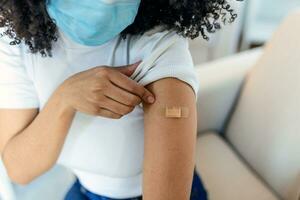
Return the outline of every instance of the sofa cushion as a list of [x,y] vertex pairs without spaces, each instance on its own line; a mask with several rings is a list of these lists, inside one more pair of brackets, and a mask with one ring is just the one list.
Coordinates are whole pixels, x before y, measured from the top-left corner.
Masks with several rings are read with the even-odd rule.
[[207,191],[210,200],[274,200],[278,199],[273,193],[261,180],[255,173],[253,173],[230,147],[217,133],[207,132],[207,133],[199,135],[197,140],[196,157],[196,169],[199,173]]
[[249,164],[280,194],[283,199],[295,199],[295,196],[300,186],[300,22],[300,11],[294,11],[283,23],[275,33],[271,40],[267,44],[261,57],[248,75],[239,100],[229,123],[226,133],[227,138]]

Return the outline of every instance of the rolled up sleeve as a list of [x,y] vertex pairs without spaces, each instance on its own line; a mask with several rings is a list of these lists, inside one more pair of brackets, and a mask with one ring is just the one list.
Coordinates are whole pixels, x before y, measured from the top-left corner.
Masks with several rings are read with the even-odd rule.
[[135,80],[142,85],[146,85],[157,80],[168,77],[173,77],[185,82],[190,85],[194,92],[197,100],[200,83],[199,79],[197,75],[189,48],[188,39],[181,36],[177,34],[173,31],[165,31],[157,33],[158,35],[150,37],[146,37],[149,41],[145,41],[144,50],[146,49],[147,44],[152,43],[147,52],[143,54],[142,62],[131,76],[131,78]]

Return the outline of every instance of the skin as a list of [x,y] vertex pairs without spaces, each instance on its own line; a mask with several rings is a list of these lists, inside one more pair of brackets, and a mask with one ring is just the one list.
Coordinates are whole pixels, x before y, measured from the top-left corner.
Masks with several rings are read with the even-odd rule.
[[[187,84],[173,78],[168,78],[156,81],[146,87],[154,93],[157,101],[152,105],[146,103],[146,97],[151,94],[148,90],[127,81],[120,76],[110,77],[110,82],[98,83],[94,77],[93,81],[88,81],[88,76],[92,80],[92,73],[86,76],[86,80],[81,82],[75,78],[63,87],[55,91],[39,114],[37,109],[0,109],[0,153],[2,154],[4,163],[12,180],[17,183],[26,184],[49,169],[55,163],[65,139],[76,110],[93,115],[98,115],[110,118],[118,118],[132,111],[133,106],[138,105],[143,98],[145,118],[145,148],[144,171],[144,199],[154,200],[161,199],[189,199],[194,163],[193,157],[196,137],[196,105],[193,93]],[[205,31],[211,33],[220,28],[219,24],[211,24],[209,19],[212,15],[214,19],[225,19],[225,14],[230,14],[230,22],[236,18],[228,2],[206,0],[202,1],[173,2],[172,6],[166,2],[160,1],[156,3],[142,0],[141,9],[136,18],[136,22],[121,33],[122,35],[143,33],[157,25],[167,25],[170,29],[174,29],[186,37],[194,39],[200,34],[206,39]],[[33,53],[40,51],[42,55],[50,54],[49,50],[54,37],[55,29],[49,18],[41,8],[46,3],[42,1],[37,4],[32,1],[6,1],[1,7],[3,18],[0,22],[3,27],[8,21],[11,25],[8,34],[18,42],[20,37],[25,39]],[[166,119],[154,112],[164,104],[186,105],[190,111],[190,117],[186,119]],[[100,91],[114,91],[105,95],[97,95],[90,90],[96,83],[101,84]],[[119,86],[130,86],[121,90],[112,86],[111,82]],[[107,80],[110,73],[104,72],[101,76]],[[122,90],[139,93],[132,96]],[[183,21],[179,26],[174,23],[179,21]],[[184,31],[191,28],[195,31]],[[148,8],[148,4],[153,6]]]
[[[55,164],[60,153],[76,111],[79,110],[87,114],[117,119],[132,111],[135,106],[152,94],[145,88],[128,77],[134,70],[138,66],[134,66],[111,68],[107,66],[96,67],[76,74],[65,80],[52,94],[43,108],[38,114],[38,108],[30,109],[0,109],[0,152],[2,156],[3,162],[12,181],[21,184],[27,184],[48,170]],[[122,85],[122,87],[117,86]]]
[[[145,137],[143,172],[143,200],[189,200],[192,183],[193,171],[195,164],[196,128],[197,124],[196,105],[195,95],[191,87],[186,83],[175,78],[163,78],[145,86],[155,97],[155,102],[151,104],[143,101]],[[3,157],[3,161],[12,180],[20,184],[26,184],[45,172],[54,165],[58,157],[75,114],[76,110],[68,104],[71,100],[66,100],[66,91],[70,86],[62,85],[53,94],[49,99],[42,111],[38,114],[37,109],[23,109],[19,110],[5,109],[0,109],[0,141],[3,141],[0,147]],[[189,108],[190,113],[188,118],[172,119],[158,114],[158,110],[164,105],[174,105],[185,106]]]
[[[143,200],[186,200],[190,199],[190,195],[193,177],[193,172],[195,164],[195,153],[197,124],[196,101],[195,94],[190,85],[178,79],[167,77],[154,82],[145,87],[155,94],[156,98],[155,103],[151,104],[143,103],[144,113],[144,152],[143,175]],[[164,105],[177,106],[184,106],[189,108],[189,116],[186,118],[166,118],[158,112]]]

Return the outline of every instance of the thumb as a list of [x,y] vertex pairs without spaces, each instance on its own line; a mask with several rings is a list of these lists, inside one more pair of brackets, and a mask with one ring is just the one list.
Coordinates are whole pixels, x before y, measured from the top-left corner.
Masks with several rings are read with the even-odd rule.
[[138,61],[138,62],[128,65],[127,65],[116,67],[113,68],[119,71],[119,72],[124,74],[128,76],[131,76],[135,70],[136,68],[142,61]]

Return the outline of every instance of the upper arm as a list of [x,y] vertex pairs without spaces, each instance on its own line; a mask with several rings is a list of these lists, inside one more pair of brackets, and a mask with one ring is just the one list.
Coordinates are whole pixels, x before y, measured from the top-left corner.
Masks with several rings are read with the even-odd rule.
[[0,109],[0,152],[1,154],[3,150],[8,141],[15,135],[25,129],[34,119],[38,113],[38,109],[36,108],[33,108],[29,109]]
[[[178,182],[177,187],[184,191],[184,188],[190,189],[191,185],[191,180],[194,163],[194,156],[196,140],[197,124],[196,98],[192,87],[188,84],[176,78],[164,78],[151,83],[146,86],[155,96],[156,101],[152,104],[150,104],[143,102],[144,116],[144,191],[146,196],[153,192],[154,188],[164,190],[159,186],[167,185],[171,181],[170,177],[174,177],[173,181]],[[189,113],[187,118],[167,118],[160,114],[158,110],[163,109],[164,105],[173,106],[183,106],[188,108]],[[156,195],[163,195],[164,191],[161,194],[158,190]],[[176,179],[180,174],[181,178]],[[185,191],[185,195],[190,191]],[[177,199],[184,199],[183,197]]]

